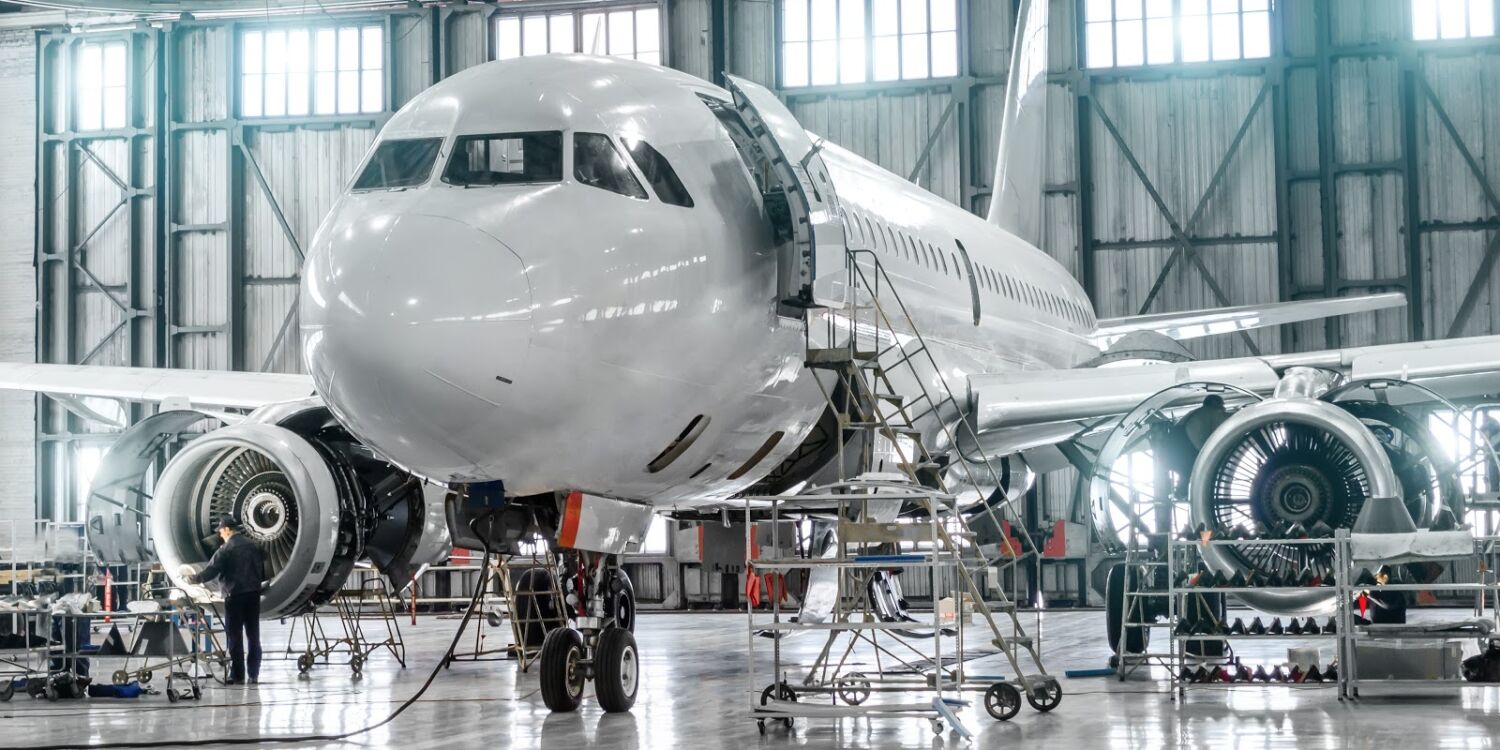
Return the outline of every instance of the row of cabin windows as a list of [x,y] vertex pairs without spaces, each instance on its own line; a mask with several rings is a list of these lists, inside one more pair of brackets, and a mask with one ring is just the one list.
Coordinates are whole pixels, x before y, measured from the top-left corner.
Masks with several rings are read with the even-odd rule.
[[[956,253],[942,249],[858,212],[851,214],[845,211],[845,222],[852,237],[870,248],[959,279],[964,280],[964,267]],[[1088,311],[1073,302],[980,264],[975,264],[977,286],[996,296],[1003,296],[1073,323],[1086,327],[1092,324]]]

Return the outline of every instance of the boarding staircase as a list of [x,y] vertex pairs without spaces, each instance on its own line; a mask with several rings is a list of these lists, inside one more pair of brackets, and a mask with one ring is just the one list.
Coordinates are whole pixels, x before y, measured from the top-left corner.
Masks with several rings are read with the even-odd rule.
[[[1003,653],[1017,675],[1046,675],[1039,643],[1022,622],[1015,599],[1005,591],[1003,580],[1020,581],[1023,564],[1038,565],[1038,547],[1030,537],[1022,515],[1006,492],[1002,473],[984,455],[970,455],[951,462],[932,448],[931,441],[957,447],[977,445],[977,436],[962,415],[966,412],[939,372],[938,364],[874,250],[854,246],[848,249],[849,301],[841,307],[825,309],[823,332],[810,323],[805,366],[827,375],[816,379],[841,428],[838,466],[858,466],[861,473],[897,470],[914,486],[969,499],[957,505],[918,499],[919,512],[937,516],[941,551],[957,555],[959,581],[990,631],[992,645]],[[878,465],[882,442],[896,457],[896,466]],[[863,452],[852,462],[845,462],[845,445]],[[995,578],[993,586],[980,586],[986,570]]]
[[[873,247],[851,244],[832,178],[817,145],[773,93],[749,81],[727,75],[726,83],[733,96],[733,108],[712,103],[737,145],[752,160],[778,240],[778,314],[806,321],[806,362],[839,424],[837,463],[843,482],[890,468],[877,465],[876,444],[883,440],[893,448],[898,469],[913,490],[910,497],[923,498],[922,490],[969,499],[956,505],[917,498],[918,511],[939,519],[941,551],[959,556],[959,581],[989,628],[992,644],[1003,653],[1034,699],[1052,706],[1061,695],[1055,680],[1047,676],[1038,641],[1020,621],[1016,602],[999,584],[982,591],[982,571],[994,571],[996,582],[1020,580],[1020,565],[1031,564],[1040,585],[1039,550],[1007,491],[1004,474],[978,450],[978,437],[907,307]],[[845,449],[852,444],[863,454],[846,463]]]

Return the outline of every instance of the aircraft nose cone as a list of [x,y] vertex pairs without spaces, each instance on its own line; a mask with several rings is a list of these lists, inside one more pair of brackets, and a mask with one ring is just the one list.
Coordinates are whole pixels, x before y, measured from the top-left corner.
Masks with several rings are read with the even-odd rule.
[[308,370],[333,413],[361,440],[404,466],[433,477],[458,477],[475,474],[485,458],[472,452],[473,436],[495,429],[515,401],[532,336],[532,295],[523,260],[501,241],[458,220],[406,213],[383,228],[378,221],[331,230],[309,256],[304,274],[302,327]]

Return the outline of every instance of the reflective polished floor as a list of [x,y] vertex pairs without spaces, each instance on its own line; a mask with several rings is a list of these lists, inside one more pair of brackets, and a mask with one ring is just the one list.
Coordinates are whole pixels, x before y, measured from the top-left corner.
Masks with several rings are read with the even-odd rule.
[[[578,713],[552,715],[542,706],[536,673],[521,674],[513,662],[458,663],[439,673],[423,699],[389,724],[344,742],[304,743],[297,747],[501,748],[1012,747],[1023,741],[1050,748],[1215,748],[1330,747],[1488,748],[1500,745],[1500,688],[1467,689],[1446,697],[1338,699],[1336,688],[1278,687],[1199,691],[1174,704],[1161,677],[1064,679],[1061,707],[1044,715],[1027,706],[1007,724],[991,720],[977,704],[961,711],[962,721],[976,736],[971,744],[951,733],[934,736],[927,722],[912,719],[802,720],[790,732],[774,727],[763,737],[749,718],[745,622],[743,614],[645,614],[638,627],[644,679],[635,711],[605,716],[589,698]],[[451,617],[422,617],[415,626],[403,620],[409,665],[403,670],[386,654],[373,655],[360,680],[351,679],[346,657],[316,667],[303,679],[283,652],[289,627],[267,623],[268,660],[258,688],[210,686],[200,702],[169,703],[164,695],[52,703],[20,696],[0,706],[0,747],[119,742],[172,742],[265,736],[272,747],[288,746],[291,735],[336,735],[379,722],[417,690],[432,671],[458,623]],[[1043,617],[1045,651],[1051,672],[1104,666],[1107,657],[1101,612],[1056,612]],[[1287,641],[1242,647],[1246,662],[1283,660]],[[815,655],[823,642],[807,634],[786,643],[787,652],[801,659]],[[993,656],[973,662],[972,672],[1003,674],[1008,671]],[[488,648],[504,644],[509,629],[483,626]],[[758,690],[765,684],[768,662],[757,658]],[[769,654],[768,643],[756,643],[756,655]],[[1332,656],[1333,642],[1324,640],[1324,659]]]

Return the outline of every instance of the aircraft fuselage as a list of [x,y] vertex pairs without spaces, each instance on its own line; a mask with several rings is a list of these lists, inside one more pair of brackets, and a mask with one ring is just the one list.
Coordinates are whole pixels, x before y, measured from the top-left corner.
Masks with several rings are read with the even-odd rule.
[[[762,477],[799,446],[825,407],[806,367],[804,328],[839,312],[815,309],[807,321],[777,316],[774,238],[759,190],[729,134],[702,97],[728,101],[728,93],[678,71],[609,58],[552,56],[493,63],[466,70],[426,90],[395,114],[310,246],[302,290],[301,324],[307,368],[335,416],[369,447],[416,473],[441,481],[502,481],[513,495],[572,489],[678,507],[733,496]],[[1022,241],[847,151],[828,145],[823,152],[840,199],[850,246],[871,248],[881,260],[954,389],[970,373],[1076,365],[1097,353],[1088,340],[1094,314],[1082,289],[1058,263]],[[384,142],[424,139],[436,150],[428,171],[397,187],[359,186]],[[674,170],[693,205],[672,205],[658,174],[647,175],[636,153],[640,142],[648,143]],[[601,135],[617,154],[614,176],[600,175]],[[685,433],[695,436],[689,448],[662,466],[662,455]],[[489,148],[525,148],[526,158],[497,159]],[[494,172],[477,181],[470,167],[483,160]],[[482,157],[467,136],[490,136]]]

